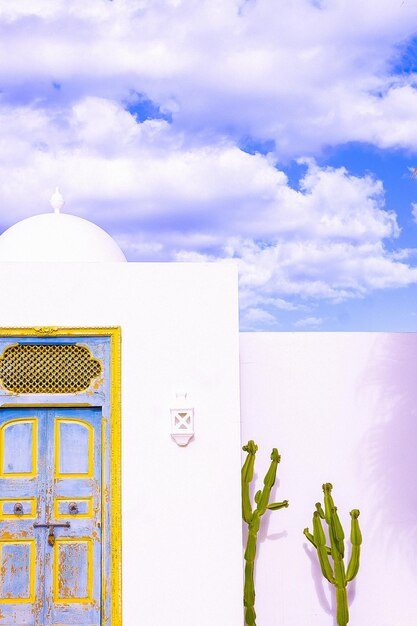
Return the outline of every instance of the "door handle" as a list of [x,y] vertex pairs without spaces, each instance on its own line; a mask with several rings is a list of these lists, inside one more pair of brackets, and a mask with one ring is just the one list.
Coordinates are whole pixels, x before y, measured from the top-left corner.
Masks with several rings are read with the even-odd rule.
[[15,515],[22,515],[24,511],[23,512],[23,507],[22,503],[18,502],[14,504],[14,508],[13,511]]

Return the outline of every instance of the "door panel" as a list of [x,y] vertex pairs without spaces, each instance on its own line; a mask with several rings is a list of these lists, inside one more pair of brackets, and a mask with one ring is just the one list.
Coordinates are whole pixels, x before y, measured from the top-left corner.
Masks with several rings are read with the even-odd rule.
[[36,476],[37,446],[37,420],[33,418],[31,419],[19,419],[11,420],[4,424],[1,430],[0,443],[1,456],[0,469],[0,475],[7,477],[31,477]]
[[0,564],[2,575],[0,598],[0,602],[5,604],[24,603],[28,603],[32,604],[34,602],[35,582],[35,574],[36,552],[34,539],[28,540],[15,539],[11,540],[0,541],[0,547],[1,551]]
[[[101,411],[97,409],[52,409],[0,409],[0,626],[74,626],[100,626],[101,578]],[[62,524],[52,529],[44,526],[34,527],[34,522],[38,524]]]
[[0,626],[40,624],[40,600],[43,596],[43,586],[41,582],[41,567],[44,538],[36,534],[33,524],[37,516],[41,514],[41,488],[42,482],[39,478],[38,458],[46,452],[44,442],[39,442],[39,425],[37,411],[32,409],[20,410],[0,409],[0,597]]
[[59,418],[55,420],[55,444],[56,456],[55,475],[62,478],[75,477],[87,478],[93,476],[94,466],[94,455],[93,450],[94,432],[92,426],[86,422],[74,419],[65,419]]
[[56,540],[55,553],[54,576],[54,588],[53,590],[55,603],[62,601],[86,603],[91,602],[92,598],[93,562],[93,546],[91,538],[83,538],[74,539],[62,538]]
[[49,484],[47,488],[51,492],[50,513],[55,522],[63,523],[70,522],[70,528],[55,528],[55,545],[47,553],[49,566],[45,569],[45,596],[47,601],[48,625],[96,625],[100,624],[101,576],[101,411],[97,409],[55,409],[47,423],[48,457],[54,460],[48,474]]

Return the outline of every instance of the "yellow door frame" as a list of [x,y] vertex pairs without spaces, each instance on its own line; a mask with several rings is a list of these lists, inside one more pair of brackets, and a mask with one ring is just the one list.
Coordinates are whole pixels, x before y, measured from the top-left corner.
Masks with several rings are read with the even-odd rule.
[[[77,336],[83,337],[94,336],[106,336],[110,338],[110,378],[109,382],[110,396],[110,439],[109,443],[110,499],[110,551],[109,555],[110,563],[110,581],[103,581],[102,588],[102,625],[122,626],[122,531],[121,508],[121,328],[117,326],[113,327],[23,327],[0,328],[0,337],[42,337],[49,338],[54,337]],[[33,395],[29,403],[8,403],[4,395],[1,407],[13,407],[46,406],[33,402]],[[106,588],[111,590],[111,596],[109,606],[110,615],[105,615],[106,599]],[[65,406],[87,406],[85,403],[70,403]],[[56,406],[63,406],[60,401]],[[103,460],[105,450],[103,444]]]

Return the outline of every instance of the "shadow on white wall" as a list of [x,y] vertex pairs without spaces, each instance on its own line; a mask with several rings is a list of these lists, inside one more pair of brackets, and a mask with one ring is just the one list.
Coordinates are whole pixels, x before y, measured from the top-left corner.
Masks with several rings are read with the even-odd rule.
[[417,334],[411,333],[386,335],[383,344],[367,370],[369,374],[363,385],[377,393],[376,406],[376,422],[368,431],[363,440],[362,455],[366,457],[366,467],[370,490],[369,515],[374,515],[374,528],[381,538],[381,550],[387,551],[389,544],[394,544],[405,562],[409,564],[414,576],[416,576],[415,557],[417,550]]

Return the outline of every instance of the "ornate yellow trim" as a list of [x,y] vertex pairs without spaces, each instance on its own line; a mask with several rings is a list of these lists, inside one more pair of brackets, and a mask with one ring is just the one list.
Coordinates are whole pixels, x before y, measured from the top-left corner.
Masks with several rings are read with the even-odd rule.
[[[72,394],[86,392],[97,387],[102,378],[103,370],[103,365],[100,360],[94,357],[89,347],[76,344],[67,345],[45,344],[41,343],[34,345],[12,343],[3,350],[0,356],[0,382],[4,390],[18,395],[25,394]],[[22,381],[21,367],[22,362],[28,371],[29,382],[25,377]],[[51,366],[55,371],[56,379],[52,382],[48,376]],[[78,381],[80,368],[84,369],[84,374]],[[43,376],[39,376],[39,370],[43,371]],[[85,371],[89,367],[89,373]]]
[[94,405],[91,403],[80,403],[76,402],[70,403],[62,403],[56,402],[52,400],[52,401],[48,403],[7,403],[1,404],[1,408],[11,408],[15,409],[24,408],[34,408],[38,409],[43,408],[51,408],[51,407],[59,409],[60,408],[76,408],[91,407]]
[[111,608],[111,624],[115,626],[122,626],[122,521],[121,512],[122,492],[121,469],[122,462],[121,455],[121,328],[114,328],[111,337],[110,384],[111,393],[110,447],[110,482],[112,507],[111,524],[111,587],[112,591]]

